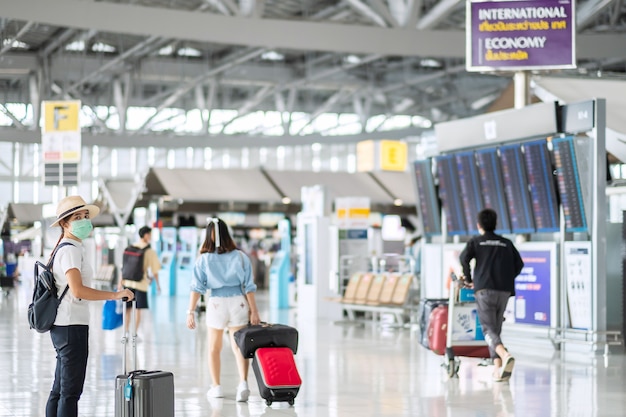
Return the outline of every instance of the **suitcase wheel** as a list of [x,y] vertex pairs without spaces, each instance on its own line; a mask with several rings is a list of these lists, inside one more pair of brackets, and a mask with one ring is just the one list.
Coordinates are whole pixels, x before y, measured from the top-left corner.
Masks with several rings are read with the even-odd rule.
[[289,405],[292,406],[294,405],[295,401],[294,399],[290,399],[288,402]]
[[265,401],[265,402],[268,407],[272,405],[272,401],[268,399],[268,400]]

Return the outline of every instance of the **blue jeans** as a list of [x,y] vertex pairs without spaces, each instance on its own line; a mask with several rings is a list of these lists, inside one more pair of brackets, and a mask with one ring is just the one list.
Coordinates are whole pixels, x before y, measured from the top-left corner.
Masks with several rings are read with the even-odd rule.
[[78,401],[83,391],[88,355],[88,341],[89,329],[87,325],[72,325],[70,326],[54,326],[50,331],[52,342],[57,354],[57,359],[54,382],[46,406],[46,417],[76,417],[78,413]]

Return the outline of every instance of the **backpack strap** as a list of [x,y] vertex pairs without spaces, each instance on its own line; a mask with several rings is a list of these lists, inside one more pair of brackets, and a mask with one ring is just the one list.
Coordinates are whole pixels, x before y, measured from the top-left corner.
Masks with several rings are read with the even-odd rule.
[[[68,245],[75,246],[71,243],[67,242],[64,242],[60,244],[54,249],[50,259],[47,265],[47,267],[52,273],[52,268],[54,260],[55,257],[58,250],[63,247]],[[69,285],[66,285],[65,289],[64,290],[59,298],[59,302],[63,299],[69,289]]]

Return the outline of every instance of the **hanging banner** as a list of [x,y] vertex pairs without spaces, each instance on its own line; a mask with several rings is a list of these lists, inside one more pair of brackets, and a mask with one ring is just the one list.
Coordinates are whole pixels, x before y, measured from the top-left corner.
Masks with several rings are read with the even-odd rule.
[[467,3],[466,42],[466,66],[468,71],[509,70],[576,68],[575,43],[575,31],[574,0],[534,0],[532,1],[471,1]]

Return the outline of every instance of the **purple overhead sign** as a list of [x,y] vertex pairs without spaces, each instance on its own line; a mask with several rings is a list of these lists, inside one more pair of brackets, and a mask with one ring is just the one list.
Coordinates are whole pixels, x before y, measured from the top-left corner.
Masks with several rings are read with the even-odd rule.
[[466,66],[468,71],[542,69],[576,68],[575,47],[575,33],[574,0],[536,0],[534,1],[471,1],[467,2],[466,47]]

